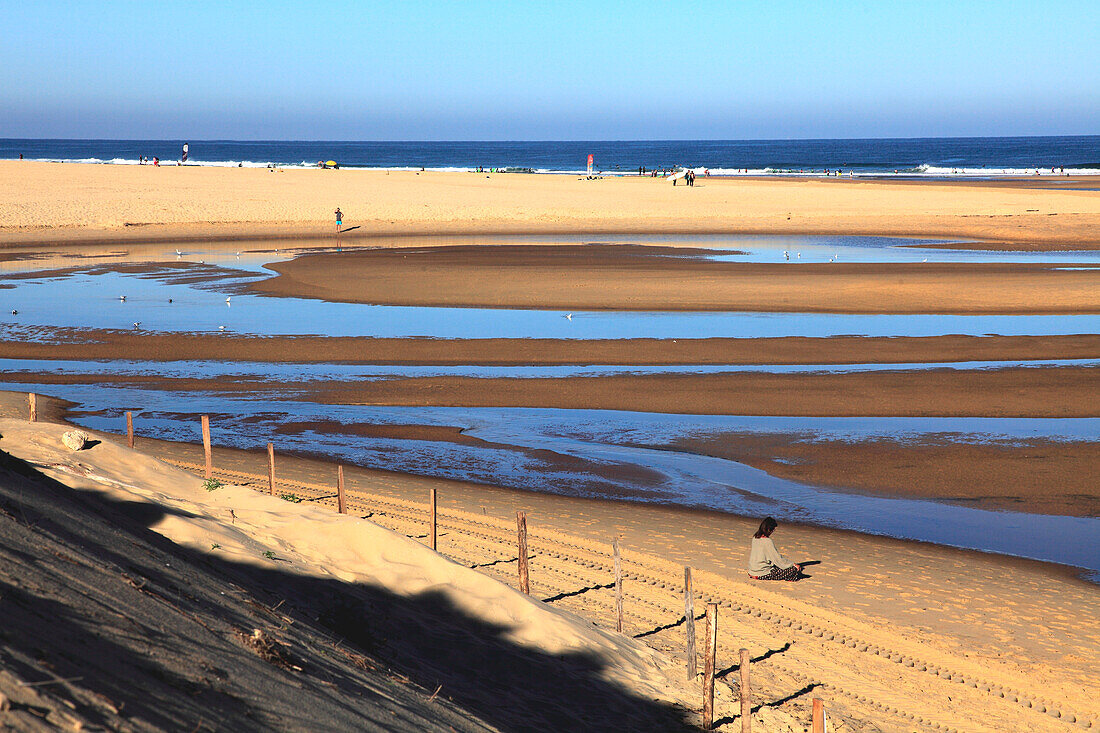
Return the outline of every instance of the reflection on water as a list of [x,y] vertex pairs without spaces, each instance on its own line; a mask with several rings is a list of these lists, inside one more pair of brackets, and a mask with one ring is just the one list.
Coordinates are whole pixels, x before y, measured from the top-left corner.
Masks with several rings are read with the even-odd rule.
[[67,276],[9,280],[12,288],[0,289],[0,333],[7,328],[62,327],[193,333],[218,333],[264,335],[316,335],[370,337],[621,339],[626,338],[749,338],[795,336],[824,337],[843,335],[867,336],[1010,335],[1048,335],[1100,333],[1100,315],[906,315],[738,312],[640,312],[608,311],[574,312],[569,319],[563,311],[469,308],[381,306],[242,294],[240,285],[259,276],[239,276],[201,285],[181,281],[181,274],[173,269],[150,274],[108,272],[100,274],[76,273]]
[[[748,515],[771,514],[781,518],[1047,560],[1100,571],[1100,519],[986,511],[935,502],[843,494],[779,478],[734,461],[667,450],[637,448],[632,445],[668,445],[677,439],[714,432],[796,433],[833,440],[856,440],[887,436],[906,440],[948,433],[955,442],[1023,441],[1028,439],[1095,440],[1100,434],[1100,419],[940,418],[814,418],[669,415],[607,411],[477,408],[376,407],[224,398],[220,395],[81,385],[50,385],[49,393],[81,403],[75,421],[89,427],[120,432],[124,410],[135,410],[139,434],[193,442],[198,441],[198,414],[213,414],[213,434],[216,444],[259,450],[275,435],[279,452],[323,455],[332,459],[377,468],[571,495],[623,498],[624,488],[633,500],[666,502]],[[286,423],[330,423],[338,426],[414,424],[463,427],[466,435],[481,440],[461,444],[354,435],[339,427],[331,432],[279,430]],[[623,479],[623,467],[638,476],[659,475],[659,481]],[[30,384],[11,388],[35,389]]]
[[772,374],[846,374],[879,372],[944,370],[969,371],[1015,368],[1100,367],[1100,359],[1060,359],[913,363],[828,364],[814,365],[724,365],[720,364],[684,365],[561,365],[516,366],[455,365],[396,365],[254,362],[183,360],[165,362],[121,360],[28,360],[0,359],[0,373],[16,374],[21,373],[70,375],[109,375],[122,379],[130,377],[156,377],[168,379],[198,379],[227,378],[251,384],[262,382],[295,387],[311,382],[348,381],[364,381],[399,378],[452,377],[532,379],[634,375],[764,373]]
[[[847,495],[778,478],[732,461],[634,445],[669,445],[682,438],[717,432],[779,433],[831,440],[862,440],[885,437],[914,441],[947,433],[955,443],[1035,440],[1096,441],[1100,436],[1100,419],[842,418],[703,416],[576,410],[346,406],[193,392],[173,392],[119,385],[49,385],[47,392],[80,404],[77,421],[92,428],[121,431],[123,411],[134,409],[142,435],[197,442],[199,413],[214,415],[213,436],[217,444],[258,450],[275,436],[279,451],[309,453],[371,467],[566,494],[659,501],[750,515],[771,514],[783,518],[1061,562],[1100,572],[1100,520],[985,511],[934,502]],[[642,338],[890,336],[1100,334],[1100,315],[1002,316],[587,312],[571,314],[539,310],[371,306],[243,294],[245,284],[270,275],[263,265],[317,248],[232,252],[122,246],[73,249],[0,264],[0,332],[6,338],[50,340],[49,328],[94,328],[193,333],[461,338]],[[1018,366],[1098,366],[1094,359],[936,364],[626,367],[598,366],[529,367],[224,364],[214,361],[151,362],[7,361],[0,368],[29,382],[9,388],[42,391],[35,374],[109,374],[121,376],[218,377],[240,383],[349,380],[438,375],[528,377],[756,371],[780,373],[844,372],[909,369],[991,369]],[[713,257],[735,261],[790,262],[1049,262],[1062,268],[1100,265],[1100,252],[998,252],[908,247],[919,241],[873,237],[633,236],[599,238],[604,243],[673,244],[717,249]],[[462,443],[357,435],[351,426],[460,426],[468,437]],[[478,238],[430,239],[435,244],[469,244]],[[81,267],[67,274],[37,275],[39,269]],[[532,242],[546,238],[500,237],[492,242]],[[551,241],[571,243],[592,241],[583,237],[556,237]],[[124,273],[118,267],[161,263]],[[314,424],[305,431],[289,423]]]

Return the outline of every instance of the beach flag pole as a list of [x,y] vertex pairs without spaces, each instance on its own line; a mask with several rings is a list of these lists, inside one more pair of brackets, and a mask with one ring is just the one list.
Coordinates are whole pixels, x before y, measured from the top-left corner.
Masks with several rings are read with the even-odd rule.
[[751,706],[750,669],[750,655],[747,649],[743,648],[739,650],[740,660],[740,691],[741,725],[742,733],[749,733],[751,729]]
[[433,551],[437,549],[437,490],[431,487],[429,496],[430,502],[430,528],[429,533],[430,547]]
[[337,474],[337,487],[338,513],[343,514],[347,514],[344,484],[344,475],[343,466],[339,464]]
[[714,681],[716,665],[717,637],[717,603],[708,603],[706,610],[706,633],[704,655],[703,705],[703,730],[709,730],[713,729],[714,709]]
[[689,680],[694,680],[697,675],[697,660],[695,626],[693,584],[691,567],[685,566],[685,579],[684,583],[685,603],[685,618],[687,653],[687,676]]
[[28,394],[29,422],[37,422],[37,394],[32,392]]
[[613,542],[614,567],[615,581],[615,605],[617,624],[617,631],[622,634],[623,628],[623,603],[622,580],[622,571],[621,556],[618,538],[615,538]]
[[135,445],[132,411],[127,411],[126,414],[127,438],[128,448],[133,449]]
[[812,733],[825,733],[825,714],[823,701],[819,698],[814,697],[812,701]]
[[212,458],[210,432],[210,421],[208,415],[201,415],[201,422],[202,435],[205,457],[205,479],[212,479]]
[[527,525],[525,512],[517,510],[518,558],[519,588],[524,594],[530,594],[527,539]]
[[267,446],[269,468],[268,472],[269,484],[269,494],[273,496],[275,495],[275,463],[273,443],[269,442]]

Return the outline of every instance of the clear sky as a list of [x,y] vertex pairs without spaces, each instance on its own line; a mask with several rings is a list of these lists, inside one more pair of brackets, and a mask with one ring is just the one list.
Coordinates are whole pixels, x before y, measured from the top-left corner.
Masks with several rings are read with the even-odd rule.
[[947,0],[850,2],[723,1],[719,2],[542,2],[462,0],[383,2],[232,2],[0,0],[0,137],[419,140],[528,139],[689,139],[1100,134],[1100,4],[1097,0],[1032,2]]

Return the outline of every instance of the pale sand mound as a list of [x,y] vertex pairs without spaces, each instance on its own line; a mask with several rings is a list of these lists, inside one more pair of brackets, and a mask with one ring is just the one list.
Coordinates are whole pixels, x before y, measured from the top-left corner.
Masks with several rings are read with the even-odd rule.
[[[321,507],[293,503],[232,485],[208,492],[195,477],[135,451],[106,442],[75,453],[61,445],[62,425],[2,420],[0,447],[41,468],[46,475],[76,489],[93,489],[114,500],[148,505],[157,509],[149,527],[174,542],[223,563],[278,571],[278,575],[344,581],[374,592],[373,615],[348,618],[346,603],[327,615],[349,626],[345,634],[355,640],[356,626],[378,634],[374,627],[382,617],[381,627],[436,634],[442,641],[433,659],[386,659],[390,663],[412,662],[413,669],[428,670],[452,694],[459,688],[457,701],[482,712],[488,703],[472,691],[463,691],[456,673],[487,695],[504,695],[495,701],[502,710],[533,705],[523,697],[536,688],[543,709],[521,710],[528,724],[537,728],[591,724],[592,707],[572,693],[578,684],[603,689],[603,695],[635,700],[634,720],[624,719],[624,723],[670,725],[677,719],[694,720],[699,701],[699,686],[684,682],[682,666],[639,641],[604,631],[568,612],[549,607],[485,575],[456,564],[408,538],[364,520],[337,515]],[[492,657],[469,652],[485,644],[485,639],[469,638],[490,629],[498,647],[510,646],[545,662],[518,664],[515,658],[500,660],[511,669],[512,689],[491,689],[500,674],[482,666],[493,662]],[[428,654],[418,640],[387,637],[365,640],[401,651]],[[782,730],[793,725],[784,713],[764,708],[765,729]],[[719,715],[733,715],[734,699],[729,689],[719,684]],[[509,728],[519,710],[486,717]],[[607,699],[607,707],[621,715],[633,706]],[[560,674],[556,679],[522,679],[530,673]],[[454,628],[431,631],[432,626],[450,622]],[[379,598],[399,599],[387,608]],[[571,672],[580,676],[577,680],[562,679]],[[392,618],[419,614],[421,618]]]

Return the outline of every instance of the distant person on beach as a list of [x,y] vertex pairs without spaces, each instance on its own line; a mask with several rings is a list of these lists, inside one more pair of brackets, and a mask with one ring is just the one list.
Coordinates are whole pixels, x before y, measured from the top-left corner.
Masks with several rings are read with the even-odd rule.
[[770,537],[777,527],[776,519],[767,516],[761,523],[757,531],[753,536],[748,567],[748,572],[751,578],[758,580],[774,580],[797,581],[802,577],[802,566],[791,562],[781,555],[775,547]]
[[339,207],[335,210],[336,224],[336,232],[339,233],[342,227],[342,220],[343,216],[341,211]]
[[153,161],[153,165],[156,167],[159,167],[159,157],[154,157]]

